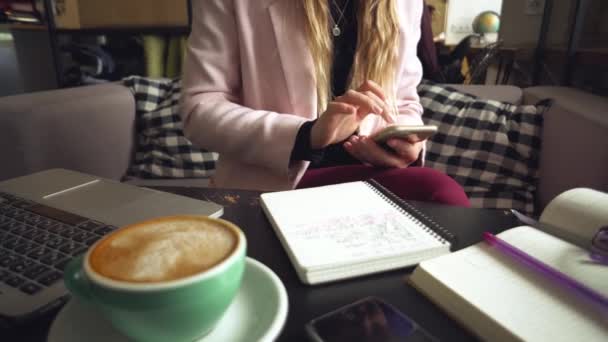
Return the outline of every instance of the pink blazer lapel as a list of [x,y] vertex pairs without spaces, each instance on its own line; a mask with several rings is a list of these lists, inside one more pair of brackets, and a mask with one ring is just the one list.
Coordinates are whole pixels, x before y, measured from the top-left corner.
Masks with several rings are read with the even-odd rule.
[[268,8],[274,31],[276,42],[279,52],[282,67],[285,79],[289,99],[294,109],[294,114],[298,114],[306,117],[316,117],[317,111],[316,92],[313,60],[309,50],[303,28],[304,20],[302,13],[297,10],[293,0],[272,0]]

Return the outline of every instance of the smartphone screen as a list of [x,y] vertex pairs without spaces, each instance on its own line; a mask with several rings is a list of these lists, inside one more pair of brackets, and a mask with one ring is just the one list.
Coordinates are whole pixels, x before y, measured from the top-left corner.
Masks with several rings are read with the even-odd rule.
[[344,307],[311,321],[307,326],[308,334],[316,341],[331,342],[370,341],[378,342],[407,341],[438,341],[405,315],[393,307],[376,298],[370,297]]

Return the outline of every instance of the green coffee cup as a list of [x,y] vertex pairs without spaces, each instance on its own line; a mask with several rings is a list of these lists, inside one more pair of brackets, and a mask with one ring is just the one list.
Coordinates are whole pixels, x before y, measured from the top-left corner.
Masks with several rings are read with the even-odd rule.
[[[245,266],[246,240],[241,230],[233,224],[223,220],[196,216],[179,216],[150,221],[120,229],[93,245],[85,255],[71,261],[66,268],[65,275],[66,286],[72,294],[100,312],[119,332],[137,341],[193,341],[209,333],[225,312],[236,295],[240,286]],[[98,272],[92,267],[91,254],[105,241],[112,239],[124,229],[137,229],[151,222],[155,223],[183,219],[197,219],[198,221],[224,228],[236,238],[236,246],[229,252],[228,256],[210,268],[195,274],[173,280],[157,282],[135,282],[113,279]]]

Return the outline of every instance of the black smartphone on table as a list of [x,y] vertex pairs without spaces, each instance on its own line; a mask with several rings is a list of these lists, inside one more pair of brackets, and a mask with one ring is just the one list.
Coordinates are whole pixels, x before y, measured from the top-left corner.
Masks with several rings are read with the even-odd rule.
[[418,324],[394,307],[375,297],[369,297],[350,304],[312,320],[306,326],[307,333],[314,342],[349,342],[353,341],[368,342],[418,341],[423,342],[439,340],[421,328]]

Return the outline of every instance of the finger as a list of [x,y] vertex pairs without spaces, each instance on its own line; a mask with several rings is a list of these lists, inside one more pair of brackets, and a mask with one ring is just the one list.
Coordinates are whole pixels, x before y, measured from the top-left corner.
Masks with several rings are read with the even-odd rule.
[[413,144],[425,141],[426,140],[428,140],[422,135],[420,135],[416,133],[412,133],[405,136],[397,138],[393,138],[398,141],[404,141]]
[[328,104],[327,113],[334,113],[349,114],[353,114],[357,111],[356,107],[344,102],[333,101]]
[[[382,101],[385,112],[383,113],[377,113],[382,115],[385,121],[390,124],[395,122],[393,118],[390,114],[394,111],[389,104],[386,96],[382,87],[378,84],[371,80],[367,80],[359,87],[359,91],[364,92],[372,92],[378,98]],[[393,113],[396,115],[399,113]]]
[[388,101],[381,86],[373,81],[369,80],[367,80],[360,86],[358,90],[362,92],[366,91],[370,91],[372,92],[379,98],[384,102]]
[[364,94],[369,97],[373,99],[376,103],[383,107],[383,111],[380,113],[376,113],[380,115],[381,115],[386,122],[390,124],[394,123],[394,119],[391,115],[391,110],[387,103],[377,96],[374,92],[370,91],[365,91]]
[[374,113],[378,114],[383,111],[381,104],[377,103],[374,99],[368,96],[363,93],[353,90],[349,90],[342,96],[336,99],[340,102],[344,102],[356,106],[366,115],[370,113]]
[[387,141],[387,145],[394,149],[396,152],[400,153],[401,151],[405,152],[410,149],[413,145],[417,143],[418,142],[412,142],[408,140],[404,139],[392,138]]
[[411,143],[403,140],[397,139],[390,139],[386,144],[393,149],[397,155],[403,159],[406,163],[410,164],[416,161],[418,158],[422,149],[422,143]]
[[360,139],[358,147],[356,146],[362,156],[368,160],[373,164],[379,166],[399,168],[407,167],[409,163],[396,154],[389,152],[382,148],[371,139],[366,137]]
[[363,163],[369,163],[369,161],[365,159],[363,155],[361,153],[359,148],[356,148],[361,144],[353,143],[352,139],[348,139],[350,140],[346,142],[343,145],[345,149],[351,156],[360,161]]
[[377,158],[379,162],[389,167],[402,168],[406,167],[411,163],[405,159],[401,156],[392,151],[387,150],[379,145],[372,139],[365,139],[362,143],[366,144],[369,151]]
[[416,140],[413,141],[400,139],[398,138],[388,139],[387,144],[396,150],[404,150],[404,151],[411,148],[412,146],[421,149],[424,143],[424,141]]

